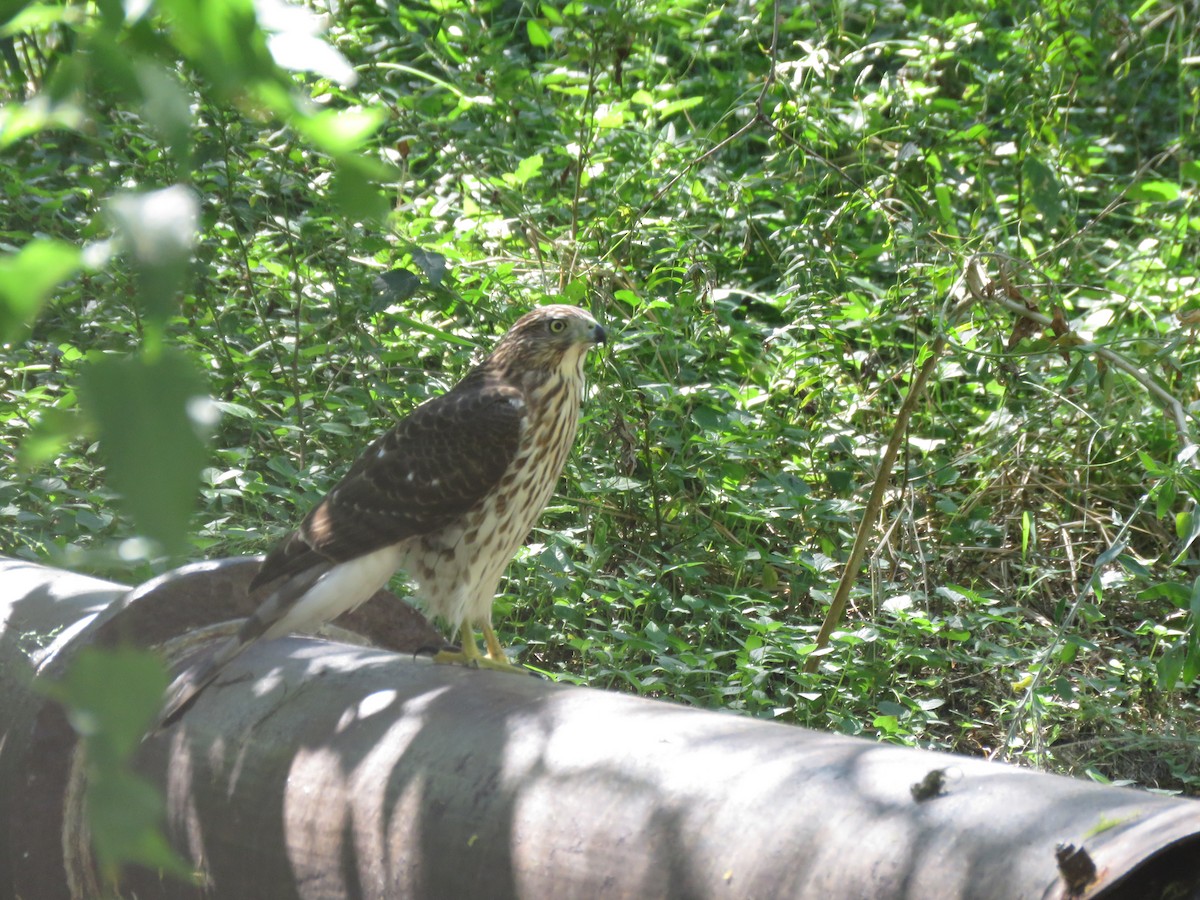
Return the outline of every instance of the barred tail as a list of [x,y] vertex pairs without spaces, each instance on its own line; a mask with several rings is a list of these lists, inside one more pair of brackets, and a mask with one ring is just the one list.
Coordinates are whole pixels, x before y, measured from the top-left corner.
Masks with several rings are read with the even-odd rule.
[[292,607],[332,566],[333,562],[323,562],[288,578],[272,590],[241,627],[236,635],[220,645],[212,655],[189,666],[178,674],[167,689],[165,702],[159,714],[155,730],[160,730],[174,724],[187,710],[205,688],[217,678],[226,667],[281,620]]

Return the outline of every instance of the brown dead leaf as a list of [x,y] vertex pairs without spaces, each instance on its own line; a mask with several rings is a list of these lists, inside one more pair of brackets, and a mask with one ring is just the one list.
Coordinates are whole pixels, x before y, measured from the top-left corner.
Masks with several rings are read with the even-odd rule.
[[1013,324],[1013,327],[1008,339],[1007,346],[1008,351],[1014,349],[1021,340],[1036,334],[1038,329],[1037,323],[1033,320],[1024,316],[1017,316]]
[[1050,326],[1056,337],[1062,337],[1071,331],[1065,320],[1065,315],[1061,306],[1055,306],[1053,312],[1053,317]]
[[1065,362],[1070,362],[1070,354],[1063,344],[1070,343],[1069,337],[1072,333],[1066,321],[1064,312],[1061,306],[1055,305],[1050,326],[1060,346],[1059,353]]
[[1188,328],[1195,328],[1200,326],[1200,309],[1183,310],[1178,313],[1178,320],[1181,326]]
[[1037,305],[1025,296],[1012,280],[1010,266],[1006,264],[1002,264],[999,268],[999,280],[1002,288],[1006,296],[1010,299],[1021,303],[1028,309],[1032,311],[1037,311]]

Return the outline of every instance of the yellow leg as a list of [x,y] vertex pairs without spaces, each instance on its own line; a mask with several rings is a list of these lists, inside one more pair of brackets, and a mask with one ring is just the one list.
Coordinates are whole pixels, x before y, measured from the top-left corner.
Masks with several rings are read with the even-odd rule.
[[524,668],[511,664],[489,624],[485,623],[482,627],[483,635],[489,651],[486,656],[481,654],[475,642],[474,633],[469,622],[463,621],[460,630],[462,651],[444,650],[440,651],[434,656],[433,661],[440,664],[459,664],[474,668],[485,668],[517,674],[535,674]]
[[508,662],[507,656],[489,623],[486,622],[482,624],[482,631],[488,650],[488,656],[492,659],[497,661]]

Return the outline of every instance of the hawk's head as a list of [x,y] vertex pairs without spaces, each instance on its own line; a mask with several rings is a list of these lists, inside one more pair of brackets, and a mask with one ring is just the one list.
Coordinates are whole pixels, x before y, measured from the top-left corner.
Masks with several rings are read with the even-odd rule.
[[545,372],[559,371],[565,374],[578,374],[581,370],[583,356],[590,347],[606,340],[606,332],[589,313],[576,307],[564,305],[550,305],[534,309],[520,318],[496,346],[487,363],[513,371],[539,370]]

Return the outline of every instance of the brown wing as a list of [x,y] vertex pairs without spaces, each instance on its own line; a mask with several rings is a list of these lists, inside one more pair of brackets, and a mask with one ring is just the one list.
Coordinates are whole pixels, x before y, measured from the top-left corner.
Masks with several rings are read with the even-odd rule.
[[525,401],[517,388],[488,381],[464,382],[445,395],[428,401],[367,447],[344,477],[307,516],[299,528],[272,549],[249,588],[253,589],[321,562],[343,562],[416,535],[430,534],[474,507],[495,487],[517,454],[526,415]]

